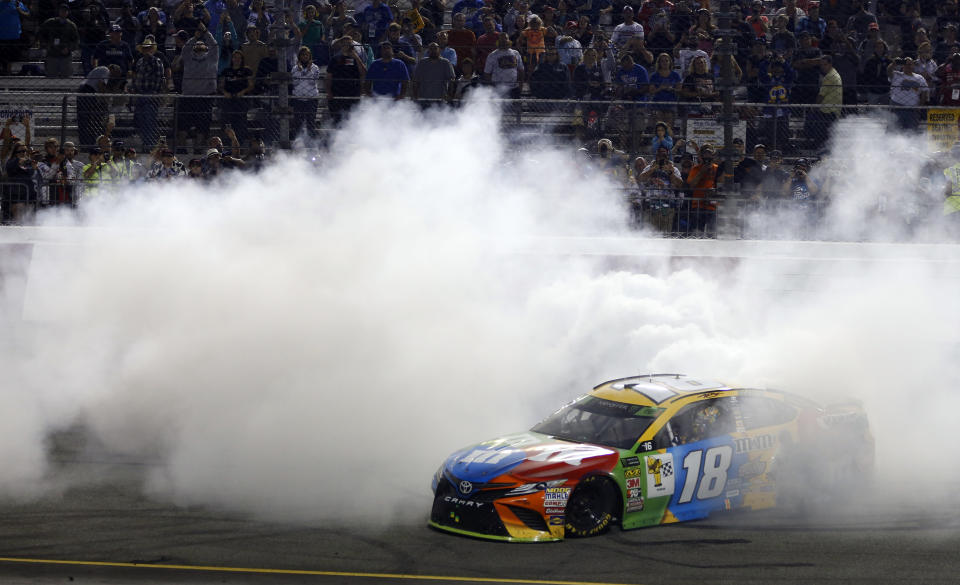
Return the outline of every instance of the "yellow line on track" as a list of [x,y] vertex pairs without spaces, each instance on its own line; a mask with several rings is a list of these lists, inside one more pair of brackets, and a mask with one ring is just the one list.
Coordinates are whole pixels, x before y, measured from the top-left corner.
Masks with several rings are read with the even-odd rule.
[[262,574],[347,577],[377,579],[393,579],[456,582],[546,585],[626,585],[621,583],[524,579],[484,577],[468,577],[425,575],[378,573],[285,569],[179,565],[165,564],[94,561],[86,561],[0,557],[0,563],[42,564],[92,567],[164,569],[172,570]]

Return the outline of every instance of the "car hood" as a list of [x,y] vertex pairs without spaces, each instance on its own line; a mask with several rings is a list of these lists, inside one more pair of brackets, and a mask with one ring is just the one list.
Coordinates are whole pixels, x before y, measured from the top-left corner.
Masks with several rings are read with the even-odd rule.
[[532,432],[525,432],[488,441],[457,451],[448,458],[444,465],[445,471],[459,479],[477,483],[486,483],[505,473],[524,478],[539,480],[563,476],[577,470],[599,466],[613,468],[620,454],[615,449],[591,444],[569,442]]

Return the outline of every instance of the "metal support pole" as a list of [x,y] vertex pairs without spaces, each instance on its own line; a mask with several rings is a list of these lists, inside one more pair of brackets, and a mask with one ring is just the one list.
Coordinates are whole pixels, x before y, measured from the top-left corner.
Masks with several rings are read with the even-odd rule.
[[288,85],[292,77],[287,69],[288,57],[288,50],[291,43],[289,36],[289,27],[296,23],[287,23],[286,14],[289,0],[275,0],[274,5],[279,12],[271,26],[271,41],[277,52],[278,68],[277,72],[271,75],[272,80],[278,84],[278,99],[275,103],[274,116],[278,118],[280,135],[279,144],[282,149],[291,149],[290,132],[290,121],[292,113],[289,100],[289,89]]
[[[734,27],[734,23],[741,18],[729,0],[722,0],[717,15],[717,28],[714,33],[718,40],[715,51],[720,57],[721,70],[718,84],[722,105],[721,114],[718,119],[723,125],[723,135],[724,143],[721,151],[720,174],[724,179],[721,189],[723,198],[739,197],[738,186],[732,183],[734,161],[736,157],[736,151],[733,146],[733,125],[740,119],[733,107],[733,93],[737,83],[734,73],[732,60],[737,48],[732,38],[738,33]],[[723,219],[729,215],[723,212],[724,202],[718,200],[717,231],[718,237],[724,237],[731,231]]]

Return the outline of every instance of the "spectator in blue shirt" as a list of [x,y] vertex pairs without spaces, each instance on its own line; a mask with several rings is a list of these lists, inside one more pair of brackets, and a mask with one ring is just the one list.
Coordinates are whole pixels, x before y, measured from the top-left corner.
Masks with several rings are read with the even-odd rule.
[[354,16],[361,31],[364,42],[372,45],[378,43],[386,33],[388,25],[393,21],[393,16],[390,8],[383,3],[382,0],[373,0],[372,4],[358,14]]
[[618,99],[626,100],[643,101],[650,89],[649,77],[646,69],[642,66],[635,63],[632,56],[627,52],[619,59],[620,67],[616,72],[614,78],[615,91]]
[[368,69],[366,76],[365,87],[365,94],[372,97],[391,97],[395,99],[403,99],[410,78],[408,68],[402,61],[393,58],[393,47],[389,41],[385,41],[380,44],[380,51],[381,57],[373,62]]
[[0,0],[0,74],[9,75],[11,62],[18,60],[22,49],[21,44],[21,17],[29,16],[29,12],[25,5],[18,0]]

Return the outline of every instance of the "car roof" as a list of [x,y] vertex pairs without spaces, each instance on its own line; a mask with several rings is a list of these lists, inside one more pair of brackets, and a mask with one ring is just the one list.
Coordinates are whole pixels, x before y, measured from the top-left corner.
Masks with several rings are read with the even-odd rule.
[[617,379],[601,383],[590,392],[591,396],[619,402],[644,406],[662,406],[676,399],[705,392],[720,392],[733,390],[728,386],[719,382],[681,374],[646,374],[637,376]]

